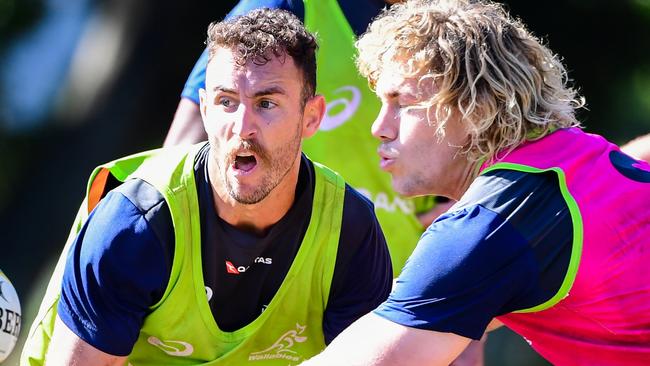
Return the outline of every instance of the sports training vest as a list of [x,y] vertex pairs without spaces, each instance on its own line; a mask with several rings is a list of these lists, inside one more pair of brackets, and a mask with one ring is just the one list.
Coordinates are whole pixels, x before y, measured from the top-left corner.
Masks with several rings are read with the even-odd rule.
[[33,325],[21,359],[21,365],[41,365],[51,337],[67,251],[91,211],[103,195],[105,183],[109,174],[121,181],[131,178],[140,178],[152,185],[164,196],[170,211],[175,231],[175,250],[169,282],[161,300],[151,308],[152,312],[146,317],[138,339],[128,360],[131,366],[148,365],[290,365],[297,364],[320,352],[325,346],[322,325],[324,310],[327,304],[336,258],[342,217],[345,183],[339,175],[314,162],[315,182],[311,219],[303,240],[294,260],[280,288],[263,313],[251,323],[233,332],[220,331],[214,319],[207,300],[202,273],[200,215],[193,166],[200,144],[189,149],[181,147],[154,151],[123,158],[95,169],[88,184],[88,191],[49,286],[37,318]]
[[393,266],[393,273],[396,277],[415,247],[423,229],[415,215],[415,200],[403,197],[395,193],[392,188],[390,175],[379,169],[379,157],[376,152],[380,142],[371,135],[371,126],[380,109],[380,102],[368,86],[367,80],[360,76],[354,63],[355,47],[355,36],[336,0],[305,0],[305,25],[308,30],[316,33],[319,43],[319,50],[317,56],[317,93],[324,95],[327,103],[326,112],[318,133],[303,142],[303,150],[312,160],[321,162],[340,173],[348,183],[373,201],[378,219],[386,238]]
[[533,173],[552,171],[557,174],[559,188],[568,206],[573,224],[572,252],[568,270],[560,289],[554,296],[543,304],[499,317],[504,324],[521,335],[544,357],[555,365],[650,365],[650,247],[650,166],[624,155],[617,147],[599,136],[587,134],[576,128],[559,130],[540,140],[527,143],[508,154],[496,164],[483,164],[482,173],[497,169],[510,169]]

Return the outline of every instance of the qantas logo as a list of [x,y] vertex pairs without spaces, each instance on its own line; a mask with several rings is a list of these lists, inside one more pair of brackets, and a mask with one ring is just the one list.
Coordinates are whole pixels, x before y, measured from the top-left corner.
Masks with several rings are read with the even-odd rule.
[[272,258],[258,257],[254,260],[254,263],[257,263],[271,265],[272,263]]
[[[344,86],[334,91],[335,95],[337,93],[347,92],[351,93],[351,98],[346,98],[346,97],[335,99],[326,104],[326,111],[320,126],[320,129],[325,131],[334,129],[342,125],[350,119],[356,112],[361,102],[361,92],[356,86]],[[331,114],[335,108],[339,110],[342,105],[342,110],[335,114]]]
[[169,355],[174,356],[182,357],[191,355],[193,352],[193,346],[189,343],[181,341],[169,340],[161,340],[154,336],[150,336],[147,340],[149,344],[153,345]]
[[[226,268],[226,272],[230,274],[238,275],[247,271],[251,266],[238,266],[234,265],[231,261],[226,260],[225,262]],[[259,264],[272,265],[272,258],[262,257],[256,257],[253,262],[255,264]]]
[[227,273],[232,274],[239,275],[240,273],[244,273],[249,267],[240,266],[236,266],[232,264],[232,262],[226,260],[225,263],[226,265],[226,269]]

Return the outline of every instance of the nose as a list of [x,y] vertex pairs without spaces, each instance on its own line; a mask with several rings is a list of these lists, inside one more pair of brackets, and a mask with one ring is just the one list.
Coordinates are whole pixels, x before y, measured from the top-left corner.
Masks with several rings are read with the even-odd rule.
[[385,104],[383,104],[377,117],[372,125],[371,130],[372,135],[382,141],[391,141],[397,138],[398,134],[397,126],[399,121],[393,113],[390,113],[390,108]]
[[234,121],[232,128],[232,133],[238,136],[242,139],[249,139],[253,137],[257,134],[257,124],[253,112],[242,103],[239,106],[237,112],[233,115]]

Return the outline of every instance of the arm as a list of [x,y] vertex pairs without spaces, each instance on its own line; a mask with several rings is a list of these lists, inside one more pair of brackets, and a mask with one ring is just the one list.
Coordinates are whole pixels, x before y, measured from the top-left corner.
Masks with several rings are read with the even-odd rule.
[[[151,305],[160,300],[169,278],[169,253],[173,247],[173,241],[165,240],[169,245],[164,246],[161,241],[162,230],[155,232],[146,219],[161,223],[168,213],[152,196],[154,188],[139,180],[132,180],[111,192],[99,203],[82,228],[69,251],[62,281],[61,294],[57,308],[58,321],[55,326],[46,360],[56,362],[83,360],[89,355],[95,361],[96,350],[107,357],[98,357],[96,361],[104,361],[110,354],[117,359],[129,355],[139,335],[140,329]],[[79,361],[78,365],[92,365],[96,364]]]
[[622,151],[636,159],[643,160],[650,163],[650,133],[636,138],[622,146],[621,149]]
[[386,365],[436,365],[445,366],[450,364],[462,351],[469,344],[470,339],[451,333],[444,333],[407,327],[393,322],[372,313],[365,316],[348,328],[331,343],[323,353],[305,363],[306,366],[330,365],[371,365],[375,366]]
[[484,351],[485,345],[487,338],[487,333],[479,340],[472,340],[466,348],[462,352],[449,366],[484,366]]
[[[480,205],[472,204],[463,209],[447,214],[428,228],[398,279],[388,300],[372,313],[354,324],[333,342],[323,355],[315,359],[313,364],[372,365],[395,364],[449,364],[469,343],[469,339],[480,339],[494,317],[537,303],[537,298],[529,298],[530,282],[537,282],[536,258],[529,249],[528,242],[512,224],[504,222],[502,216]],[[529,213],[529,210],[514,210],[519,203],[511,199],[511,206],[500,208],[499,212]],[[480,357],[473,360],[456,360],[453,364],[482,362]],[[354,352],[344,349],[354,343]],[[476,194],[480,197],[486,196],[481,189]],[[494,179],[495,184],[503,181]],[[518,188],[513,194],[521,192]]]
[[48,351],[46,358],[48,366],[67,365],[91,366],[94,365],[111,366],[124,365],[126,360],[126,356],[114,356],[99,350],[90,345],[80,338],[63,323],[57,315],[51,342]]
[[188,98],[182,97],[176,111],[174,117],[163,146],[169,146],[190,143],[196,143],[208,139],[203,126],[198,104]]

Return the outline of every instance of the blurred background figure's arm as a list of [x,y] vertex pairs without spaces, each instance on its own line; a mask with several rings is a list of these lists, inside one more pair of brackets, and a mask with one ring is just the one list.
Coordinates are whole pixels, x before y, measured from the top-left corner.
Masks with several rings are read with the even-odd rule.
[[622,151],[631,156],[637,159],[646,161],[650,163],[650,133],[645,135],[638,137],[632,140],[621,147]]
[[204,130],[198,105],[193,101],[187,98],[183,97],[179,103],[171,125],[164,142],[164,146],[169,146],[187,143],[196,143],[207,139],[207,136]]

